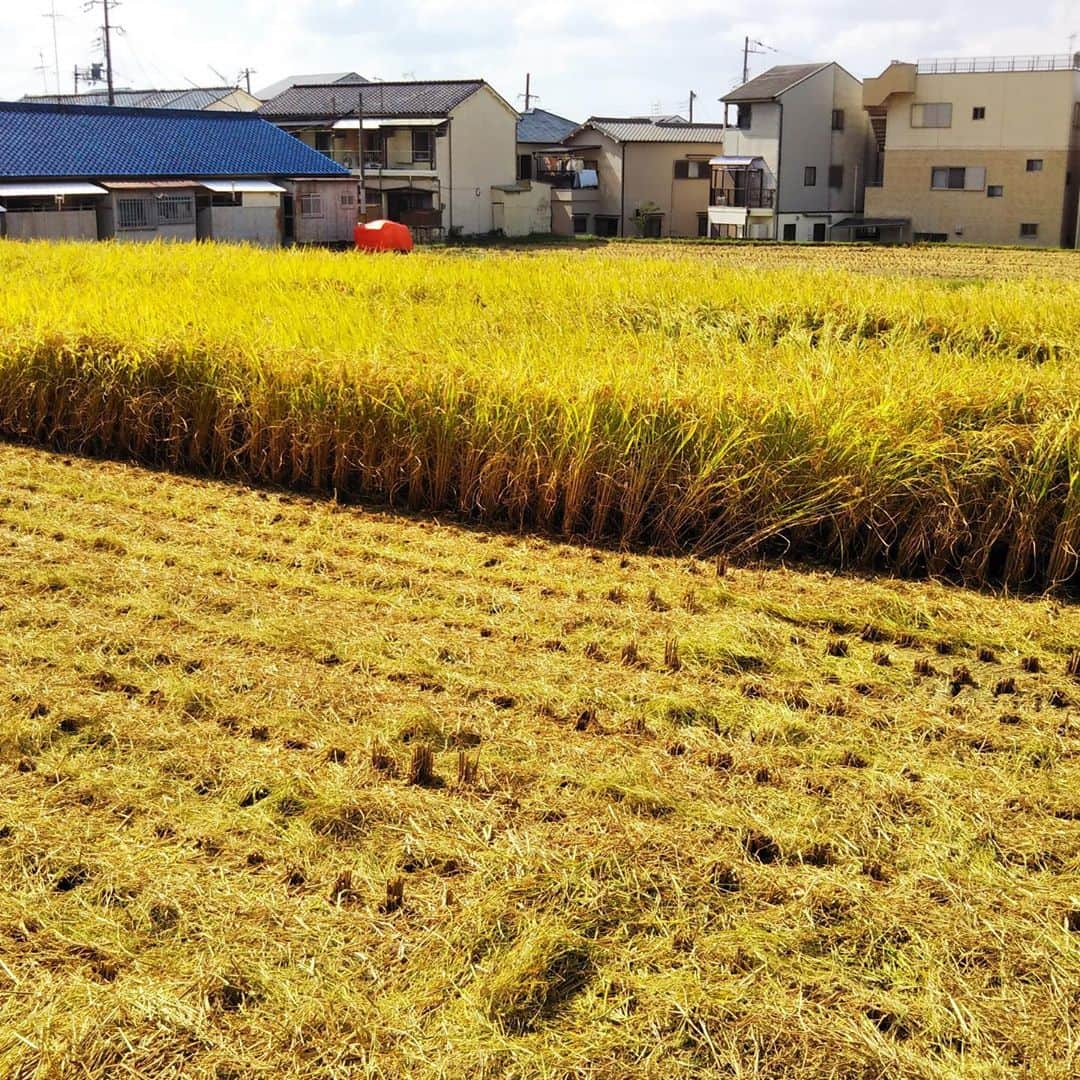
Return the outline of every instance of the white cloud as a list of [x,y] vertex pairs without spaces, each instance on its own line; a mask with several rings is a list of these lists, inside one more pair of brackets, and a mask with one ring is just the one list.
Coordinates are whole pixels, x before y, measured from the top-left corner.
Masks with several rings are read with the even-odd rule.
[[[893,58],[912,59],[925,55],[961,55],[1065,51],[1069,32],[1080,31],[1080,0],[1056,0],[1046,7],[1019,8],[1006,0],[985,0],[974,19],[969,0],[914,0],[898,18],[895,5],[877,7],[851,0],[798,0],[764,9],[750,0],[685,0],[677,6],[641,0],[547,0],[515,6],[486,0],[241,0],[225,8],[216,0],[128,0],[115,14],[127,33],[116,40],[114,58],[118,86],[181,86],[219,82],[211,67],[233,80],[246,65],[256,69],[255,88],[292,72],[351,70],[382,78],[484,76],[515,105],[529,70],[543,106],[581,120],[588,114],[646,113],[657,103],[663,112],[684,111],[690,89],[698,92],[697,117],[719,118],[717,98],[739,80],[743,34],[767,43],[771,51],[752,57],[752,72],[776,63],[837,59],[858,76],[875,75]],[[8,43],[0,73],[0,99],[42,90],[41,53],[53,88],[51,24],[42,15],[51,0],[0,0],[0,39]],[[71,68],[101,57],[92,45],[100,15],[84,14],[82,0],[57,0],[62,89],[71,90]]]

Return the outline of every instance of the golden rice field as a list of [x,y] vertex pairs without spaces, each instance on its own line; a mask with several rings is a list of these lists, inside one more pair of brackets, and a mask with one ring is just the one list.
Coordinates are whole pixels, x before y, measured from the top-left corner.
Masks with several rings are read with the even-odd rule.
[[655,551],[785,556],[984,584],[1077,591],[1080,540],[1080,256],[1065,252],[620,245],[578,251],[425,253],[406,259],[210,247],[26,246],[0,245],[0,433],[36,444],[419,509],[451,510],[476,521]]
[[[14,1080],[504,1080],[713,1080],[1051,1080],[1080,1076],[1080,611],[1058,598],[997,598],[952,586],[610,550],[283,492],[0,443],[0,1076]],[[307,259],[277,264],[329,275],[339,263]],[[455,357],[454,328],[428,351]],[[434,290],[449,269],[436,259],[425,286]]]

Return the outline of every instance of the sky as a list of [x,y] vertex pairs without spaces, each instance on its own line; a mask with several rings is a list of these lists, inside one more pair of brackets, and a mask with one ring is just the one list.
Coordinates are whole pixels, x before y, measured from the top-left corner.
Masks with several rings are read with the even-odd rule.
[[[253,68],[253,91],[291,74],[353,70],[372,79],[485,77],[514,107],[522,108],[526,73],[531,73],[538,106],[579,121],[590,115],[687,114],[690,91],[696,92],[695,120],[720,120],[719,97],[741,81],[743,39],[748,34],[759,51],[750,57],[751,76],[775,64],[837,60],[858,77],[876,76],[891,59],[1068,52],[1071,33],[1080,50],[1080,0],[1056,0],[1028,5],[1006,0],[909,0],[905,6],[861,0],[788,0],[782,5],[763,5],[753,0],[684,0],[671,7],[656,0],[558,0],[510,3],[500,0],[252,0],[122,0],[111,16],[124,30],[114,38],[113,59],[116,87],[169,89],[236,82],[243,68]],[[55,89],[58,51],[61,90],[72,92],[72,69],[100,59],[101,0],[87,13],[85,0],[0,0],[0,39],[8,44],[0,59],[0,101]],[[55,9],[56,51],[50,13]]]

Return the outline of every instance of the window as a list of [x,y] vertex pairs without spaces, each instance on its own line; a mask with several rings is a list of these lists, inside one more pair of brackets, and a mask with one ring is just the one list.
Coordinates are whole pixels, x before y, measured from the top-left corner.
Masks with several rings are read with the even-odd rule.
[[737,107],[737,127],[741,130],[750,130],[752,121],[752,109],[750,104],[739,104]]
[[522,154],[518,156],[518,163],[517,176],[518,180],[533,180],[533,159],[531,154]]
[[575,214],[572,218],[572,223],[573,233],[576,235],[586,234],[588,230],[588,216],[583,214]]
[[414,164],[425,164],[433,168],[435,161],[435,142],[434,133],[429,129],[414,129],[412,131],[412,160]]
[[[595,217],[595,227],[596,235],[603,237],[617,237],[619,234],[619,218],[615,216],[598,216]],[[699,214],[699,227],[700,225],[700,219],[702,215]]]
[[1039,172],[1043,171],[1043,159],[1028,159],[1026,163],[1026,172]]
[[796,223],[784,223],[783,228],[782,237],[784,241],[792,242],[796,240]]
[[816,186],[817,178],[817,169],[813,166],[806,166],[804,169],[804,186],[809,187]]
[[826,239],[826,223],[822,222],[813,223],[813,240],[816,242],[824,242]]
[[127,230],[150,229],[155,228],[155,217],[153,211],[153,201],[149,196],[118,198],[116,202],[116,229]]
[[833,109],[831,127],[832,131],[843,131],[845,122],[845,114],[843,109]]
[[842,165],[831,165],[829,168],[829,187],[832,189],[842,189],[844,184],[844,166]]
[[675,160],[674,165],[674,179],[704,179],[709,177],[709,167],[707,162],[692,160]]
[[1080,101],[1074,103],[1073,109],[1072,126],[1077,129],[1080,129]]
[[986,113],[986,108],[983,106],[975,106],[972,110],[972,121],[980,121],[985,119]]
[[344,208],[348,208],[355,207],[357,202],[357,195],[353,192],[342,192],[340,195],[340,205]]
[[921,103],[912,105],[911,126],[915,128],[951,128],[952,114],[952,103]]
[[980,191],[984,189],[986,172],[985,167],[933,167],[931,178],[931,188],[935,190],[945,190]]
[[158,208],[158,224],[167,226],[193,224],[195,217],[194,197],[188,194],[160,195],[157,200]]
[[322,198],[321,194],[302,194],[299,199],[300,213],[301,217],[308,218],[319,218],[323,217],[323,211]]
[[697,215],[697,236],[700,238],[706,238],[708,235],[708,214],[700,212]]
[[315,149],[323,153],[330,153],[332,149],[333,135],[331,132],[316,132],[314,137],[315,143]]
[[986,190],[987,192],[987,197],[994,198],[999,198],[1003,197],[1004,191],[1003,185],[988,185]]
[[211,194],[210,199],[210,205],[215,208],[242,207],[242,195],[238,193],[216,192]]
[[1024,239],[1036,238],[1038,235],[1038,223],[1022,223],[1020,226],[1020,237]]

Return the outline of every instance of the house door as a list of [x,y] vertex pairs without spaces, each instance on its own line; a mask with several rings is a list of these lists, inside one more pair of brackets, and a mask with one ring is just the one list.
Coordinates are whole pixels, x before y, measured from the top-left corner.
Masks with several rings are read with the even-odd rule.
[[431,210],[433,206],[433,193],[409,189],[390,190],[386,194],[388,220],[401,221],[403,215],[416,210]]
[[783,241],[795,241],[797,237],[796,232],[797,227],[795,223],[785,223],[783,227]]
[[824,242],[826,239],[826,233],[827,227],[825,223],[821,222],[813,224],[813,238],[814,242]]
[[295,242],[295,220],[294,197],[290,194],[283,194],[282,199],[282,231],[284,244],[288,245]]

